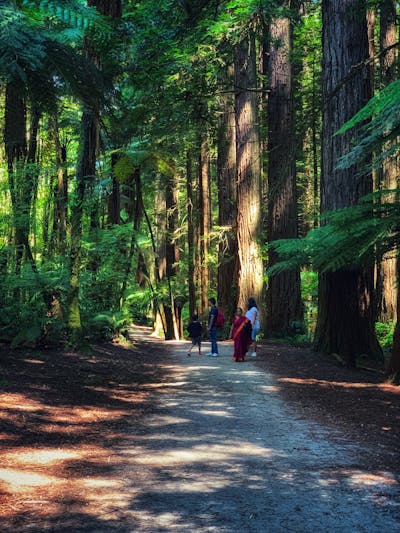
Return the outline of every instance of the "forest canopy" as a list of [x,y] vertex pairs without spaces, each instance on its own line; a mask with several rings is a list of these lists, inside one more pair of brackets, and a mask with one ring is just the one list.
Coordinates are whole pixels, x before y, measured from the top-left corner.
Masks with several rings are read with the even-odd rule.
[[339,354],[352,367],[362,355],[385,367],[392,376],[400,371],[400,328],[398,324],[399,236],[399,103],[398,4],[390,0],[300,0],[106,1],[102,0],[24,1],[0,2],[0,84],[2,141],[0,151],[0,265],[0,340],[16,346],[28,343],[40,346],[63,343],[78,347],[87,339],[121,336],[132,321],[147,323],[167,339],[182,337],[189,317],[195,313],[206,321],[209,297],[214,296],[229,322],[237,305],[244,307],[250,295],[257,300],[262,320],[262,335],[312,343],[316,351]]

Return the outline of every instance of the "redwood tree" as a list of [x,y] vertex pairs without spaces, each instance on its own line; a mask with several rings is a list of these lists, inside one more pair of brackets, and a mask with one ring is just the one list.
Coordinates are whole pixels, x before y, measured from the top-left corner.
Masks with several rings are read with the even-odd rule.
[[232,90],[233,80],[233,66],[229,65],[220,75],[222,95],[220,99],[217,147],[218,152],[217,163],[218,187],[218,200],[219,210],[218,223],[221,228],[221,234],[218,253],[218,305],[229,318],[233,314],[237,299],[237,196],[236,173],[236,143],[234,97]]
[[198,248],[199,252],[198,257],[198,270],[200,281],[200,313],[203,314],[207,308],[208,304],[209,272],[209,268],[208,264],[209,258],[209,246],[211,226],[210,180],[209,171],[209,148],[207,134],[201,136],[199,156],[198,181]]
[[[321,213],[332,210],[357,204],[359,198],[372,191],[372,174],[363,173],[356,165],[342,171],[335,167],[337,159],[349,151],[354,131],[338,136],[334,135],[340,126],[348,120],[369,100],[371,87],[367,69],[359,67],[368,57],[368,46],[366,16],[365,0],[322,0],[323,29],[323,124],[321,190]],[[314,346],[317,351],[340,354],[346,358],[349,366],[355,366],[357,354],[367,354],[374,357],[381,357],[381,351],[374,332],[373,315],[373,270],[351,267],[334,272],[320,274],[319,291],[318,318]]]
[[[81,121],[81,136],[80,151],[76,173],[76,195],[75,202],[71,211],[71,240],[70,263],[70,285],[68,297],[68,324],[73,342],[80,342],[82,328],[79,304],[79,274],[81,266],[81,249],[83,204],[86,192],[93,189],[93,179],[96,173],[96,161],[99,142],[99,109],[97,105],[88,106],[84,104]],[[89,0],[88,5],[95,7],[102,15],[109,16],[114,19],[122,16],[122,0],[107,1],[103,0]],[[92,49],[92,45],[88,39],[86,45],[86,55],[92,59],[94,63],[99,64],[99,59],[97,55]],[[91,218],[91,226],[97,225],[96,216],[96,210],[92,209]]]
[[[290,18],[279,17],[272,22],[270,28],[270,48],[269,71],[270,90],[268,100],[268,208],[267,237],[270,242],[278,239],[293,238],[297,237],[297,213],[294,130],[291,52],[292,48],[292,33]],[[297,269],[280,273],[272,277],[269,281],[267,293],[267,334],[284,335],[295,333],[303,319],[300,285],[300,271]],[[278,254],[272,249],[268,255],[269,268],[278,261]],[[290,7],[290,2],[283,2],[284,7]]]
[[[397,36],[396,15],[396,6],[397,2],[393,0],[381,0],[380,7],[380,81],[382,86],[385,86],[396,79],[398,68],[397,59],[398,53],[396,48],[391,48],[398,40]],[[385,255],[378,268],[377,306],[378,310],[377,317],[381,322],[396,321],[397,315],[397,289],[396,269],[397,257],[393,257],[393,252]],[[383,162],[381,177],[381,187],[384,189],[396,189],[400,183],[399,178],[400,169],[399,160],[397,157],[392,157]],[[392,200],[396,200],[394,194]]]
[[245,307],[248,297],[253,296],[260,305],[263,295],[263,266],[258,239],[261,226],[261,179],[260,140],[258,118],[258,107],[256,65],[255,37],[253,32],[249,29],[249,35],[235,46],[235,107],[236,129],[236,148],[238,211],[237,218],[238,258],[238,305]]

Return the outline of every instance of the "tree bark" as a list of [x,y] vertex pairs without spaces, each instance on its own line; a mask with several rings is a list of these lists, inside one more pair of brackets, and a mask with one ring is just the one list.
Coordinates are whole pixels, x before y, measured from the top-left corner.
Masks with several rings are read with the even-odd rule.
[[[397,319],[393,337],[393,343],[391,357],[388,364],[387,371],[388,375],[392,378],[393,382],[400,384],[400,320]],[[397,317],[400,317],[400,291],[397,291],[396,298],[397,313]],[[400,280],[400,261],[397,261],[396,266],[396,270],[397,280]]]
[[227,317],[233,317],[238,296],[237,225],[237,201],[236,160],[235,105],[234,95],[227,91],[233,87],[233,65],[227,67],[220,77],[224,93],[220,98],[219,107],[219,117],[217,147],[218,152],[217,161],[218,189],[218,200],[219,210],[218,223],[221,233],[218,251],[218,305]]
[[121,218],[120,213],[121,207],[119,182],[114,174],[114,168],[118,160],[118,154],[113,153],[111,157],[111,166],[112,170],[111,181],[111,191],[108,197],[107,208],[108,206],[108,214],[107,219],[108,225],[117,225],[121,223]]
[[200,314],[204,313],[208,306],[209,274],[209,268],[208,264],[209,258],[209,244],[211,225],[210,183],[209,170],[209,151],[207,134],[203,134],[200,144],[199,165],[198,176],[199,180],[198,193],[198,220],[199,242],[199,256],[200,292]]
[[[354,67],[369,58],[365,0],[323,0],[322,6],[323,24],[323,96],[324,100],[323,117],[321,195],[321,212],[356,205],[359,199],[372,191],[372,174],[360,174],[360,169],[355,167],[344,170],[337,170],[335,166],[338,158],[348,152],[355,134],[354,130],[338,137],[334,135],[341,125],[352,117],[370,99],[369,69],[357,69],[346,83],[342,83]],[[372,357],[382,359],[382,353],[375,334],[373,320],[373,269],[349,268],[337,272],[321,274],[319,280],[319,306],[314,348],[318,351],[338,354],[345,357],[349,366],[355,366],[357,355],[366,354]],[[353,36],[357,36],[356,43]]]
[[37,273],[37,268],[32,253],[29,241],[32,202],[34,198],[37,185],[36,155],[37,147],[37,138],[40,114],[32,104],[29,144],[26,131],[27,125],[27,113],[23,87],[20,82],[14,81],[6,84],[5,110],[4,139],[7,159],[8,176],[13,216],[16,252],[16,273],[20,272],[23,258],[30,262],[33,270]]
[[193,185],[192,162],[191,155],[188,151],[186,155],[186,180],[187,202],[187,220],[188,242],[188,278],[189,300],[189,309],[190,317],[196,313],[196,296],[195,273],[195,266],[194,227],[193,210],[194,204]]
[[[377,292],[377,319],[382,322],[397,321],[397,301],[398,281],[396,277],[397,265],[398,257],[393,257],[393,253],[389,253],[383,257],[378,269]],[[396,11],[396,1],[392,0],[381,0],[380,28],[380,49],[381,51],[397,42]],[[397,48],[392,48],[384,54],[380,56],[380,82],[383,87],[395,80],[398,67]],[[399,180],[400,168],[398,156],[385,160],[382,166],[381,173],[381,185],[382,189],[394,189],[398,187],[400,182]],[[396,195],[394,194],[390,201],[396,201]],[[389,201],[388,196],[384,200]]]
[[[76,172],[76,199],[71,211],[71,242],[70,265],[70,284],[68,298],[68,317],[67,322],[72,342],[77,345],[82,341],[82,327],[79,303],[79,275],[81,264],[81,252],[83,204],[86,192],[91,189],[93,192],[93,182],[96,171],[96,159],[99,140],[99,132],[98,109],[90,109],[84,105],[81,121],[81,149]],[[88,5],[95,7],[103,15],[115,18],[122,16],[122,7],[121,0],[106,1],[102,0],[89,0]],[[89,40],[86,40],[86,54],[98,65],[99,59],[93,51]],[[90,215],[91,228],[97,228],[98,223],[96,219],[97,211],[96,207],[92,207]],[[95,269],[98,261],[94,260],[93,264]]]
[[22,91],[17,82],[10,82],[6,85],[5,98],[5,113],[4,136],[5,148],[7,157],[8,177],[13,216],[14,232],[14,236],[16,248],[16,272],[19,273],[21,268],[23,253],[23,240],[21,224],[22,213],[19,212],[20,206],[20,190],[21,175],[23,175],[27,151],[26,126],[26,105],[24,97],[22,95]]
[[70,261],[70,284],[68,298],[68,315],[67,322],[71,335],[71,339],[73,343],[78,345],[81,341],[82,327],[79,303],[79,294],[80,290],[79,277],[81,265],[81,258],[83,205],[85,197],[87,178],[93,176],[95,172],[97,139],[98,139],[98,129],[91,110],[84,108],[81,121],[81,136],[80,145],[81,149],[76,172],[76,183],[74,204],[71,207],[71,238]]
[[54,209],[53,232],[52,240],[55,245],[56,250],[63,256],[66,250],[66,242],[68,210],[68,173],[66,164],[67,162],[67,147],[61,143],[59,132],[58,119],[58,112],[56,111],[54,118],[51,123],[54,137],[56,156],[56,163],[57,179],[54,192]]
[[[270,91],[268,101],[269,149],[268,172],[268,213],[267,234],[269,242],[280,239],[297,237],[297,211],[294,130],[294,121],[291,56],[292,44],[292,30],[289,18],[276,18],[271,25],[271,42],[269,67]],[[303,319],[303,310],[300,286],[300,271],[297,269],[272,276],[269,280],[267,294],[267,335],[282,336],[297,333],[301,327]],[[270,268],[280,259],[275,251],[270,250],[267,255]]]
[[166,276],[168,285],[170,305],[165,305],[167,321],[167,330],[172,333],[172,338],[180,339],[180,329],[179,318],[176,314],[175,290],[176,278],[179,266],[179,249],[176,232],[178,225],[178,199],[177,176],[173,175],[168,177],[166,181],[166,218],[167,222],[166,243]]
[[[367,9],[367,28],[368,42],[369,58],[373,59],[375,55],[375,31],[376,17],[374,9]],[[374,84],[375,78],[375,68],[374,61],[371,61],[369,67],[370,73],[369,71],[370,91],[371,95],[373,95],[375,87],[374,88],[375,82]]]
[[261,181],[260,142],[258,118],[258,109],[255,42],[254,35],[251,31],[249,38],[242,41],[235,48],[235,106],[236,140],[237,187],[238,201],[237,231],[238,249],[238,305],[245,308],[247,300],[250,296],[255,298],[260,307],[263,302],[263,265],[258,241],[261,227]]

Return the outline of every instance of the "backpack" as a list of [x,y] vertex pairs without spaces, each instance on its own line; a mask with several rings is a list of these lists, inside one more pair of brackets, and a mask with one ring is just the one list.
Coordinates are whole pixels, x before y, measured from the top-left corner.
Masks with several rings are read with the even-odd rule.
[[224,315],[222,311],[218,309],[218,313],[216,319],[216,326],[221,328],[222,327],[224,326],[225,319]]

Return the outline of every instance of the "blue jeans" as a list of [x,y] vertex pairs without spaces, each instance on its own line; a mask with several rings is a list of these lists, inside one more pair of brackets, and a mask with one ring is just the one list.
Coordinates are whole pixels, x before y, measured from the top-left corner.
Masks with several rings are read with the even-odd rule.
[[216,335],[217,337],[217,328],[218,327],[214,326],[210,329],[209,334],[211,345],[211,353],[219,354],[218,353],[217,340]]

